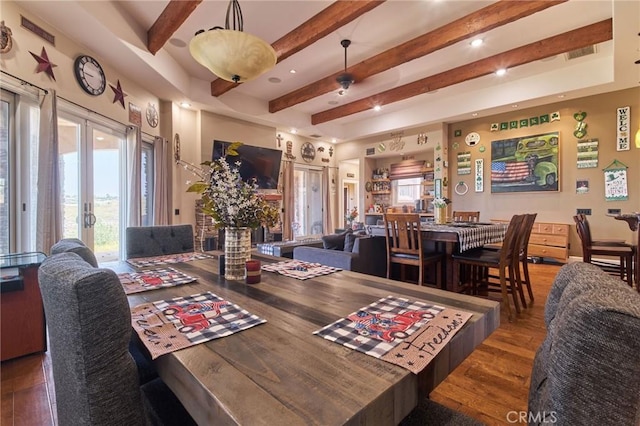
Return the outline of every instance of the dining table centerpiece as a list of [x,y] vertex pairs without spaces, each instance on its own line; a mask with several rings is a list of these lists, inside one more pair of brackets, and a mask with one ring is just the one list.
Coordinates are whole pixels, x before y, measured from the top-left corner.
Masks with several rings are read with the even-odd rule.
[[439,224],[446,224],[447,206],[451,201],[447,198],[441,197],[439,198],[434,198],[432,202],[434,207],[434,223]]
[[187,191],[201,194],[203,203],[202,212],[212,217],[215,228],[225,230],[225,242],[224,246],[225,258],[225,278],[232,280],[244,279],[246,262],[251,256],[251,231],[261,226],[272,227],[279,221],[279,209],[270,203],[259,193],[257,184],[253,181],[244,181],[241,177],[239,169],[241,161],[233,161],[233,156],[237,154],[237,148],[242,144],[236,141],[228,147],[226,156],[213,161],[208,161],[201,164],[206,168],[195,174],[201,179],[190,185]]

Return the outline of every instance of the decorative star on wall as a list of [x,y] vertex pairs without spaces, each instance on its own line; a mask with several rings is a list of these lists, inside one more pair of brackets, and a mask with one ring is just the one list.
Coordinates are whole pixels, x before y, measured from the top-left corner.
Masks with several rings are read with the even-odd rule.
[[116,103],[118,101],[120,102],[122,107],[125,108],[124,97],[128,96],[128,95],[124,93],[121,87],[120,81],[118,79],[117,83],[117,87],[114,87],[114,86],[110,84],[110,88],[113,90],[114,94],[114,99],[113,99],[112,103]]
[[53,68],[57,66],[50,61],[48,57],[47,53],[44,47],[42,47],[42,51],[40,57],[32,52],[29,52],[38,63],[36,73],[45,72],[51,79],[56,80],[54,75]]

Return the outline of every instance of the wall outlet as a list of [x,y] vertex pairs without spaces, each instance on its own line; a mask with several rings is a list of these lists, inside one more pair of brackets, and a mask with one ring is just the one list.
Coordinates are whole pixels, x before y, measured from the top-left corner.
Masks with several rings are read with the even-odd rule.
[[591,215],[591,209],[577,209],[576,211],[576,215],[577,214]]
[[621,209],[608,209],[607,212],[607,214],[616,215],[620,215],[621,213]]

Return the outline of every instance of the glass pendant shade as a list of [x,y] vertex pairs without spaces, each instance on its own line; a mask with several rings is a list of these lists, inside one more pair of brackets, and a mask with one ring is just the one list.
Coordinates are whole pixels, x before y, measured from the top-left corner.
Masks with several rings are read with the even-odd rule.
[[272,69],[277,61],[277,55],[272,46],[256,36],[241,31],[226,29],[214,29],[202,32],[194,36],[189,45],[190,52],[195,60],[220,78],[237,83],[251,80]]

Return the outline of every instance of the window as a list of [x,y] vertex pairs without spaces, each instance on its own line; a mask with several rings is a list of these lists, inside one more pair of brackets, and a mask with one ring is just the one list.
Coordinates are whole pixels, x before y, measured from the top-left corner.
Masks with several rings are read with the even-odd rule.
[[398,179],[392,180],[392,197],[394,205],[413,205],[421,196],[421,185],[422,179],[418,176],[413,178]]

